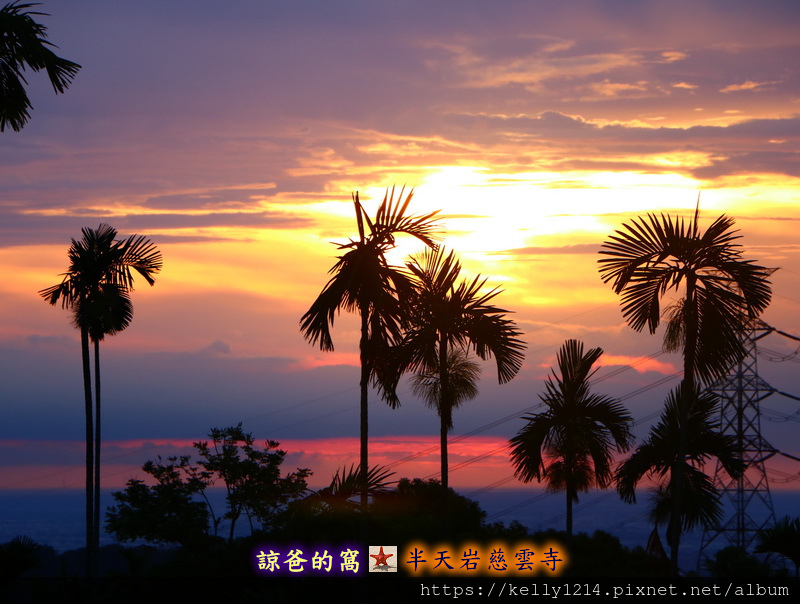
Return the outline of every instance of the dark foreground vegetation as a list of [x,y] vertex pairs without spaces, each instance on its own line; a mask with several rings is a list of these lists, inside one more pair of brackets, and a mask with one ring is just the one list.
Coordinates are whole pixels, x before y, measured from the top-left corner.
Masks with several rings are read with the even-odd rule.
[[[171,542],[126,545],[118,544],[101,547],[98,576],[111,579],[192,578],[201,581],[216,577],[242,578],[253,577],[253,551],[266,546],[350,542],[357,541],[362,519],[358,502],[337,506],[323,489],[289,505],[278,515],[272,527],[255,529],[250,535],[233,538],[209,535],[186,544]],[[449,489],[444,489],[438,481],[404,478],[372,500],[367,522],[370,543],[396,544],[400,549],[413,542],[461,544],[468,541],[484,544],[500,541],[512,544],[528,540],[537,543],[568,543],[566,532],[555,530],[532,532],[515,520],[509,524],[485,522],[486,514],[477,503]],[[614,535],[599,530],[590,535],[579,533],[572,537],[571,546],[563,545],[570,559],[560,577],[655,577],[669,575],[669,562],[639,547],[625,548]],[[85,558],[82,549],[56,553],[52,547],[36,543],[26,536],[0,545],[0,575],[4,589],[9,589],[18,578],[55,577],[66,587],[85,573]],[[704,570],[714,577],[753,577],[786,576],[787,572],[737,548],[729,547],[720,551]],[[259,577],[267,583],[270,577]]]
[[[56,553],[54,549],[22,536],[0,546],[0,601],[84,601],[93,593],[102,601],[140,601],[149,586],[184,584],[204,595],[249,596],[258,602],[267,595],[274,601],[289,600],[300,586],[310,594],[328,595],[329,590],[363,589],[375,577],[280,576],[256,570],[255,554],[261,550],[348,544],[365,549],[367,544],[397,545],[398,553],[410,551],[415,542],[455,550],[470,542],[483,548],[499,542],[513,547],[526,541],[540,546],[556,543],[565,561],[556,577],[561,580],[619,577],[648,578],[670,576],[670,563],[663,549],[651,543],[647,549],[623,547],[618,538],[600,530],[591,535],[552,530],[533,533],[519,523],[486,523],[486,514],[478,504],[436,481],[404,478],[394,481],[391,473],[379,467],[372,468],[364,481],[357,466],[337,470],[329,485],[314,491],[307,486],[310,469],[283,470],[284,453],[274,441],[259,443],[239,425],[211,429],[208,440],[194,443],[195,454],[147,461],[142,467],[149,480],[130,479],[125,489],[113,494],[115,502],[106,512],[106,530],[122,543],[101,548],[93,573],[87,573],[85,549]],[[705,575],[730,578],[787,576],[791,572],[777,566],[782,559],[789,560],[796,571],[798,562],[798,521],[787,518],[759,536],[757,552],[773,552],[772,565],[738,548],[724,548],[703,569]],[[359,500],[364,483],[368,485],[369,507],[365,516]],[[395,559],[397,581],[408,580],[403,563]],[[222,489],[224,500],[211,496],[210,488]],[[536,581],[548,578],[544,573],[535,573]]]

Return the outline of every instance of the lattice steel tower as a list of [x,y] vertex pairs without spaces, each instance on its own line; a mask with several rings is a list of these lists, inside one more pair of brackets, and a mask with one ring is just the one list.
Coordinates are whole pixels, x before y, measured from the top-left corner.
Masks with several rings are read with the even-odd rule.
[[738,479],[731,479],[718,461],[713,483],[722,495],[724,519],[718,528],[704,530],[698,563],[709,557],[707,548],[722,536],[728,544],[748,549],[754,541],[757,532],[776,522],[764,462],[779,452],[762,437],[759,402],[777,391],[758,376],[756,342],[774,330],[759,320],[750,324],[743,333],[744,357],[727,375],[707,389],[719,396],[721,408],[721,432],[736,438],[739,455],[746,465],[745,473]]

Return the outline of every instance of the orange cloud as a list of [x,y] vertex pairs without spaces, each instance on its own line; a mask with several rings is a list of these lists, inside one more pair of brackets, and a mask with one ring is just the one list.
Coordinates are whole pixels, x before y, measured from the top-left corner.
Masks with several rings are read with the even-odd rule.
[[743,91],[748,90],[753,90],[770,84],[774,84],[776,82],[754,82],[749,80],[741,84],[735,84],[729,85],[721,89],[720,92],[726,93],[731,92]]
[[601,96],[606,97],[615,97],[624,93],[636,91],[639,92],[647,91],[647,81],[640,81],[634,84],[617,82],[612,82],[605,78],[602,82],[590,84],[592,89]]
[[[463,490],[470,497],[470,489],[485,489],[488,484],[503,488],[537,488],[537,484],[523,484],[515,479],[509,459],[506,438],[499,436],[472,437],[460,439],[456,435],[449,443],[451,483],[454,488]],[[288,452],[283,467],[286,473],[298,467],[310,467],[314,473],[308,482],[311,488],[320,488],[328,484],[336,471],[358,465],[359,441],[357,437],[324,439],[289,439],[281,441],[280,448]],[[395,474],[392,479],[404,477],[438,478],[440,464],[438,436],[399,436],[370,438],[370,465],[382,465]],[[84,486],[85,470],[82,464],[76,463],[61,466],[45,463],[0,467],[0,485],[5,489],[78,489]],[[104,488],[122,489],[130,478],[147,479],[140,465],[145,460],[136,457],[136,463],[104,463],[102,482]],[[790,460],[776,459],[771,462],[770,472],[783,480],[772,488],[790,488],[798,472]],[[157,443],[164,446],[184,447],[192,444],[186,439],[144,439],[140,441],[110,441],[106,446],[111,450],[130,448],[140,444],[144,447]],[[83,442],[72,441],[49,444],[76,449],[82,448]],[[636,357],[625,357],[633,363]],[[2,445],[9,445],[11,441],[3,441]]]
[[679,51],[666,51],[661,53],[664,62],[670,63],[675,62],[686,59],[688,56],[687,54]]
[[676,366],[671,363],[652,358],[623,355],[609,355],[605,354],[599,360],[599,366],[610,366],[629,365],[639,373],[656,372],[666,375],[670,375],[680,370]]
[[[508,460],[507,439],[499,436],[472,437],[460,439],[455,436],[448,447],[453,486],[461,488],[478,488],[497,481],[500,475],[511,477],[512,469]],[[280,441],[280,449],[288,452],[283,467],[286,473],[300,467],[309,467],[314,473],[309,482],[311,488],[319,488],[328,484],[336,471],[358,466],[360,441],[356,436],[324,439],[286,439]],[[400,436],[370,438],[370,465],[379,465],[394,473],[393,479],[404,477],[437,478],[440,470],[439,436]],[[130,478],[149,479],[140,467],[147,459],[190,453],[195,439],[135,439],[103,443],[107,461],[102,466],[102,483],[104,488],[122,489]],[[0,483],[5,489],[80,488],[84,485],[85,468],[77,459],[84,443],[77,441],[42,441],[37,443],[37,449],[55,447],[75,453],[75,461],[60,465],[37,463],[0,467]],[[14,447],[14,441],[1,441],[0,446]],[[517,481],[510,480],[508,486],[513,487]],[[18,444],[30,446],[30,442]]]
[[348,353],[330,352],[319,356],[302,358],[291,365],[291,369],[304,370],[313,369],[330,366],[347,365],[360,367],[360,357],[359,353]]

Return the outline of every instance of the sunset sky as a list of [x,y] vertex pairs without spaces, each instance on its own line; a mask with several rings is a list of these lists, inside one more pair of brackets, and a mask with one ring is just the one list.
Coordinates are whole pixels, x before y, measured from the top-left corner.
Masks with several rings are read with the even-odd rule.
[[[0,134],[0,488],[82,487],[84,420],[79,336],[67,311],[47,305],[36,292],[61,280],[70,239],[101,223],[152,238],[164,255],[164,268],[153,287],[137,283],[132,326],[103,343],[104,486],[121,487],[148,458],[185,452],[211,428],[243,423],[258,439],[277,439],[288,452],[285,468],[311,467],[314,484],[327,483],[336,467],[358,462],[358,336],[356,319],[342,314],[332,330],[337,351],[325,354],[303,340],[298,321],[325,284],[339,243],[356,236],[351,193],[358,191],[372,213],[390,186],[413,188],[412,213],[440,210],[444,245],[457,251],[469,276],[479,273],[504,290],[494,301],[512,312],[528,346],[524,368],[511,383],[499,387],[494,365],[486,363],[478,397],[456,412],[454,437],[478,432],[452,445],[451,460],[453,486],[477,489],[513,474],[503,444],[521,428],[520,414],[535,404],[562,341],[574,337],[605,350],[595,389],[624,398],[643,438],[677,377],[635,396],[627,396],[680,370],[680,356],[660,353],[662,334],[634,333],[624,322],[617,297],[596,271],[599,245],[628,219],[652,211],[689,217],[699,198],[703,227],[723,212],[735,217],[746,257],[773,268],[774,300],[763,319],[783,331],[800,335],[800,70],[800,5],[793,1],[549,2],[190,1],[113,3],[96,0],[48,1],[40,9],[58,53],[83,66],[67,93],[55,96],[43,74],[28,73],[33,119],[21,132]],[[413,451],[425,454],[393,469],[401,476],[434,476],[438,470],[438,417],[405,390],[399,411],[374,398],[370,407],[371,463],[389,464]],[[776,395],[765,401],[764,435],[778,448],[797,455],[798,402]],[[777,389],[799,396],[796,359],[771,361],[794,351],[797,343],[774,335],[763,341],[762,374]],[[393,263],[420,249],[414,241],[399,239]],[[800,464],[776,460],[775,479],[800,472]]]

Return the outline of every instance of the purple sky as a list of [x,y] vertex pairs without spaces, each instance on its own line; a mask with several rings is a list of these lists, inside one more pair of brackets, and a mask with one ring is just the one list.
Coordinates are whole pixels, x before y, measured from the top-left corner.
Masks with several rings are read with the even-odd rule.
[[[337,353],[323,354],[302,340],[297,323],[326,281],[338,242],[355,235],[350,193],[359,189],[371,207],[392,183],[416,188],[412,212],[442,209],[446,245],[459,251],[468,274],[482,273],[505,290],[496,303],[514,312],[529,347],[525,366],[513,383],[498,387],[493,366],[486,364],[480,396],[454,415],[457,436],[534,405],[559,344],[571,336],[607,350],[598,378],[660,350],[660,337],[634,333],[622,321],[617,298],[596,274],[596,250],[628,218],[652,210],[690,215],[700,192],[704,224],[723,212],[736,217],[748,258],[782,269],[774,276],[775,301],[764,317],[778,328],[797,334],[800,267],[795,227],[800,219],[800,80],[797,66],[800,7],[794,2],[434,2],[107,2],[45,2],[43,22],[62,55],[84,66],[66,94],[55,96],[40,74],[29,74],[32,120],[21,132],[0,135],[0,406],[1,487],[23,486],[24,475],[50,485],[81,486],[83,423],[79,338],[65,311],[46,306],[35,292],[58,281],[71,237],[104,221],[125,233],[148,234],[163,252],[165,266],[153,289],[142,284],[134,291],[135,319],[129,329],[103,343],[104,433],[112,466],[106,484],[122,484],[149,456],[180,452],[169,445],[148,446],[141,441],[200,439],[212,427],[243,423],[255,435],[305,446],[286,465],[310,465],[325,483],[333,468],[357,461],[357,455],[326,448],[329,438],[357,438],[357,323],[340,316],[333,330]],[[438,428],[436,415],[408,395],[397,412],[374,400],[370,432],[377,440],[425,436],[434,444]],[[597,384],[598,390],[623,397],[678,370],[680,358],[664,355]],[[796,454],[797,402],[775,398],[764,405],[775,410],[763,428],[774,445]],[[673,381],[626,400],[644,436]],[[779,389],[799,395],[795,358],[781,363],[762,359],[764,374]],[[482,432],[499,445],[522,426],[513,419]],[[784,355],[796,346],[773,336],[764,346]],[[512,473],[501,452],[482,471]],[[452,462],[471,459],[468,446]]]

